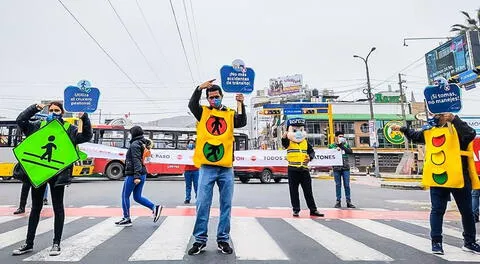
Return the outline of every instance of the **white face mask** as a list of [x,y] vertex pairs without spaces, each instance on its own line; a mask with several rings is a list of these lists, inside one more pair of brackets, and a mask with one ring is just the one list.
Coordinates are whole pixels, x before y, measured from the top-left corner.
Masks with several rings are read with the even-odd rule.
[[346,143],[347,142],[345,138],[343,137],[339,137],[338,140],[339,143]]

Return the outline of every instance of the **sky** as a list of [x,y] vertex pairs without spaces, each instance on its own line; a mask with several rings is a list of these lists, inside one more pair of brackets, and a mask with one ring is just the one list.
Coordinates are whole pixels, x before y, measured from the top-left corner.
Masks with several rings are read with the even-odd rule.
[[[424,55],[445,40],[431,40],[407,41],[408,47],[403,46],[404,38],[454,36],[449,31],[451,25],[465,22],[461,9],[473,14],[480,6],[477,1],[468,0],[457,1],[455,5],[448,1],[418,0],[391,1],[379,0],[360,1],[252,0],[233,1],[223,0],[172,0],[189,65],[183,50],[169,0],[0,0],[0,116],[14,118],[29,105],[43,100],[62,99],[65,87],[76,84],[80,79],[87,79],[101,91],[99,106],[103,118],[120,117],[127,113],[137,122],[188,114],[187,104],[195,86],[210,79],[220,80],[219,69],[224,65],[230,65],[234,59],[241,59],[256,72],[255,90],[261,90],[268,86],[269,78],[302,73],[304,82],[311,88],[334,90],[344,101],[364,97],[360,90],[367,85],[364,63],[352,55],[366,56],[372,47],[377,47],[369,58],[370,78],[375,92],[398,88],[398,72],[405,74],[407,94],[414,92],[416,98],[421,100],[423,89],[427,83]],[[234,107],[234,94],[225,94],[224,104]],[[101,47],[90,37],[60,3],[65,5]],[[93,116],[94,121],[98,119],[98,110]]]

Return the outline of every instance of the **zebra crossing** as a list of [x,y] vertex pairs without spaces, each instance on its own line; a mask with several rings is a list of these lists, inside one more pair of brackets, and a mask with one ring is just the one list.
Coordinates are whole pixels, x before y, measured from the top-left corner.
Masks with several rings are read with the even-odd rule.
[[[91,257],[103,255],[107,258],[114,254],[117,258],[116,263],[159,261],[164,262],[210,263],[210,258],[231,258],[224,263],[236,262],[283,263],[302,263],[302,254],[296,254],[297,248],[303,247],[303,252],[314,259],[323,259],[322,263],[355,262],[369,263],[376,262],[393,262],[407,259],[412,256],[410,263],[420,263],[413,256],[456,262],[480,263],[480,255],[475,255],[461,250],[462,240],[461,230],[447,224],[444,228],[445,241],[444,245],[445,255],[439,256],[430,254],[430,241],[428,237],[429,223],[425,220],[398,220],[283,218],[231,217],[231,237],[234,253],[232,257],[219,255],[211,245],[202,256],[188,256],[186,252],[193,241],[191,235],[195,216],[163,216],[157,225],[153,223],[150,217],[135,217],[133,227],[118,227],[113,224],[118,217],[66,217],[61,255],[53,257],[48,255],[50,243],[52,237],[53,217],[42,218],[37,229],[37,237],[34,253],[16,257],[10,256],[11,250],[21,245],[25,239],[27,224],[27,217],[7,216],[0,216],[0,263],[14,263],[21,261],[37,263],[42,262],[62,262],[99,263]],[[209,229],[210,244],[214,245],[217,218],[213,217]],[[400,256],[395,250],[386,250],[382,244],[386,241],[408,253]],[[124,247],[118,251],[110,248],[120,244]],[[134,244],[127,238],[133,235],[137,236]]]

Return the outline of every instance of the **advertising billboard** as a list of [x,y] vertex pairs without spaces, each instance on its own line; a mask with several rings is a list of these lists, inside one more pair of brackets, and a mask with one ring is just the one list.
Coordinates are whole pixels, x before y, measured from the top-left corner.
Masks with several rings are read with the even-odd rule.
[[429,83],[433,83],[436,78],[443,77],[447,79],[466,70],[471,69],[469,44],[468,46],[467,39],[465,33],[450,40],[426,54],[425,55],[427,71]]
[[299,93],[301,90],[303,83],[303,78],[301,74],[295,74],[295,75],[280,77],[270,79],[269,82],[268,95],[271,96],[277,96],[287,94]]

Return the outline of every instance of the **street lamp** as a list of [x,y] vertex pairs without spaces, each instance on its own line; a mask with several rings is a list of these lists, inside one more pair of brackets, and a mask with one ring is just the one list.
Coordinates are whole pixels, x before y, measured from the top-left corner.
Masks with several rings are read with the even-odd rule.
[[[365,64],[366,68],[367,82],[367,93],[370,109],[370,120],[373,121],[375,130],[375,137],[376,139],[376,134],[377,132],[375,126],[375,120],[373,108],[373,95],[371,89],[368,64],[368,59],[371,54],[377,48],[373,47],[372,47],[366,58],[357,55],[353,55],[354,58],[359,58],[363,60]],[[379,171],[378,156],[377,147],[378,141],[373,143],[374,151],[374,162],[375,168],[374,173],[375,177],[379,177],[380,176]]]

